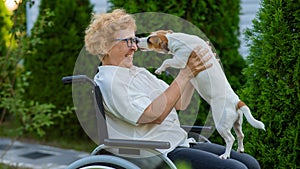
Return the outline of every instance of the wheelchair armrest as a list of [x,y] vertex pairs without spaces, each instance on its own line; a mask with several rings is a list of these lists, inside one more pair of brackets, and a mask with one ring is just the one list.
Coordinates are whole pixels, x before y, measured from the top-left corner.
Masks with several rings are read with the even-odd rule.
[[158,149],[166,149],[170,148],[170,144],[169,142],[155,141],[151,141],[137,140],[133,140],[115,139],[104,139],[104,144],[108,146],[124,147],[133,148],[141,148]]
[[200,133],[202,131],[210,131],[214,128],[211,126],[195,126],[181,125],[181,129],[182,127],[185,131],[190,132]]

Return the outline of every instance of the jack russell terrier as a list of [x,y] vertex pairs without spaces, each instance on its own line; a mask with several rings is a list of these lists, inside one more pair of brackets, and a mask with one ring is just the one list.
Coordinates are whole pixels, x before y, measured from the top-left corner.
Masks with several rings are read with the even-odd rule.
[[[233,126],[238,139],[238,152],[244,152],[244,148],[243,141],[244,135],[242,131],[242,127],[243,113],[247,120],[253,127],[265,130],[264,124],[253,117],[249,109],[245,103],[241,101],[230,85],[218,61],[215,57],[212,57],[206,64],[213,64],[213,66],[205,71],[199,73],[195,78],[191,79],[191,82],[200,95],[211,107],[213,118],[217,130],[226,142],[226,149],[224,154],[220,155],[220,159],[225,159],[230,158],[230,153],[235,139],[231,132]],[[168,31],[160,30],[161,31],[152,32],[148,37],[140,38],[140,41],[137,46],[143,51],[154,51],[165,54],[169,53],[173,55],[173,59],[166,59],[161,66],[157,69],[155,73],[159,74],[164,71],[169,67],[180,68],[184,68],[187,62],[189,56],[193,49],[200,45],[204,49],[208,49],[210,54],[214,56],[209,45],[202,39],[197,36],[181,33],[176,33],[169,30]]]

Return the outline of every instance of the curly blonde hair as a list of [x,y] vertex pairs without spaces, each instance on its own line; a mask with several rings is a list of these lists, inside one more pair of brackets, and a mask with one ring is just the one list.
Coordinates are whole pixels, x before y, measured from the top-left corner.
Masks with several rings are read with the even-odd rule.
[[107,56],[107,52],[112,45],[114,40],[114,33],[125,29],[132,28],[135,32],[136,28],[135,20],[132,15],[126,13],[126,11],[122,9],[117,9],[112,12],[113,13],[97,14],[93,14],[90,24],[87,28],[85,32],[85,46],[88,52],[92,54],[93,55],[97,55],[101,61],[106,54]]

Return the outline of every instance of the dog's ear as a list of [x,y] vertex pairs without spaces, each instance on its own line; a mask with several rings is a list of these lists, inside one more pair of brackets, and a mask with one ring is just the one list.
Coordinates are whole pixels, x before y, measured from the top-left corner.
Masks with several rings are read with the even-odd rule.
[[160,47],[161,45],[162,50],[166,53],[168,53],[169,52],[168,43],[169,42],[163,41],[162,40]]
[[151,32],[151,34],[164,34],[164,35],[168,33],[170,34],[174,32],[171,30],[158,30],[154,32]]
[[171,33],[169,34],[173,33],[173,30],[167,30],[167,33]]
[[157,36],[152,36],[149,38],[149,42],[152,44],[159,45],[161,43],[161,39]]

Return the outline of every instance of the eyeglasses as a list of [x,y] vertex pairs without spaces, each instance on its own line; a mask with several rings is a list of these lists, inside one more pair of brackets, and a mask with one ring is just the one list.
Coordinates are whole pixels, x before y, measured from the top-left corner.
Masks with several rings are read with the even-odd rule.
[[140,42],[139,38],[137,37],[133,37],[135,38],[129,37],[131,38],[118,38],[113,40],[118,41],[126,41],[128,48],[131,48],[134,44],[135,42],[136,46],[138,42]]

